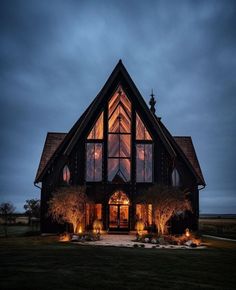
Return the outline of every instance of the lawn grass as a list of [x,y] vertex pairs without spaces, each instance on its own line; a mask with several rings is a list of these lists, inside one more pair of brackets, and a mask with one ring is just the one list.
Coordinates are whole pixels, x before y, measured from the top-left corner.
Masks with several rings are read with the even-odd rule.
[[16,237],[6,239],[0,238],[0,289],[21,289],[25,290],[70,289],[235,289],[236,281],[235,275],[236,253],[236,243],[205,239],[209,246],[207,250],[177,250],[155,249],[103,247],[77,245],[69,243],[59,243],[55,237]]
[[218,217],[220,218],[200,218],[199,221],[199,229],[202,234],[214,235],[215,236],[230,238],[232,239],[236,239],[236,218],[224,218]]

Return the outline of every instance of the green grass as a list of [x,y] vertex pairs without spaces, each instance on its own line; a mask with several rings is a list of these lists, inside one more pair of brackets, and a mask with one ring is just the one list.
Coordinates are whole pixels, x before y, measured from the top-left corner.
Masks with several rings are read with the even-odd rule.
[[236,219],[234,218],[200,218],[199,221],[199,228],[202,234],[214,235],[215,236],[224,237],[234,239],[236,239]]
[[58,243],[55,237],[16,237],[6,239],[0,238],[0,289],[46,290],[61,289],[155,289],[235,289],[236,279],[235,271],[236,257],[236,243],[210,240],[205,240],[210,247],[205,250],[175,250],[131,248],[96,247],[79,245],[74,245],[70,243]]
[[[30,226],[26,225],[10,225],[7,227],[8,235],[9,236],[18,236],[23,235],[27,232],[28,232],[32,230]],[[5,236],[4,227],[3,225],[0,225],[0,237],[4,237]]]

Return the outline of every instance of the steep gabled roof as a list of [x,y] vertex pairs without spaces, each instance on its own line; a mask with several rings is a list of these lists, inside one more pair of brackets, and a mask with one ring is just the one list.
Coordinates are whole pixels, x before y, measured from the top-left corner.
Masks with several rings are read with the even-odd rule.
[[[62,150],[68,142],[69,139],[70,141],[70,136],[72,136],[77,128],[85,117],[90,107],[92,106],[93,102],[90,105],[84,112],[80,117],[78,120],[71,129],[69,133],[47,133],[52,135],[55,134],[63,134],[65,135],[60,144],[57,144],[56,149],[55,146],[56,142],[54,139],[55,143],[54,146],[51,148],[54,148],[55,150],[48,159],[48,157],[45,158],[45,161],[46,159],[45,165],[41,166],[39,165],[39,169],[38,169],[34,183],[37,183],[41,181],[42,177],[47,170],[50,166],[54,160],[57,155],[58,152]],[[43,148],[42,158],[41,156],[40,164],[43,156],[44,150]],[[45,143],[44,148],[45,148],[47,140],[47,137]]]
[[36,176],[35,180],[37,180],[46,166],[48,162],[52,157],[56,150],[62,142],[64,139],[66,135],[66,133],[60,133],[52,132],[48,132],[46,137],[44,146],[40,161]]
[[156,120],[155,116],[152,114],[150,114],[150,111],[146,103],[137,88],[126,69],[120,59],[110,76],[101,90],[94,100],[87,113],[85,117],[81,122],[72,138],[64,152],[65,155],[69,155],[80,136],[87,124],[90,119],[103,101],[110,87],[114,84],[116,79],[123,77],[127,83],[132,92],[135,97],[135,101],[139,103],[147,117],[153,126],[153,128],[157,131],[158,135],[163,142],[167,150],[172,157],[176,156],[175,152],[170,143],[166,137],[163,133],[160,126]]
[[172,157],[176,157],[176,154],[169,141],[166,137],[157,121],[155,117],[150,111],[147,105],[127,71],[124,66],[120,59],[116,66],[103,87],[99,93],[86,110],[81,116],[63,140],[49,160],[47,162],[43,170],[42,169],[36,177],[35,183],[39,182],[58,154],[63,154],[68,156],[74,147],[77,141],[80,137],[84,129],[93,115],[96,111],[101,103],[103,102],[110,87],[114,84],[116,80],[122,77],[127,83],[132,92],[135,97],[135,101],[137,101],[143,109],[144,112],[156,131],[157,131],[158,135],[163,142],[167,150]]
[[189,161],[193,167],[199,178],[199,184],[204,185],[205,185],[205,181],[199,164],[198,160],[191,137],[189,136],[174,136],[173,138],[182,150],[186,157]]
[[180,154],[183,158],[196,178],[199,184],[205,185],[205,183],[191,139],[180,139],[183,137],[176,137],[176,141],[172,136],[157,116],[151,112],[123,64],[120,60],[100,92],[74,125],[71,129],[68,134],[64,133],[48,133],[45,143],[37,174],[35,179],[35,183],[40,182],[47,170],[53,162],[58,154],[69,155],[86,127],[89,121],[107,96],[107,93],[111,86],[121,78],[124,78],[131,91],[135,98],[135,99],[140,105],[150,122],[172,158],[176,158]]
[[165,135],[168,139],[177,153],[183,158],[186,164],[192,172],[196,178],[197,180],[198,185],[202,185],[204,186],[206,185],[200,167],[191,137],[187,136],[188,137],[180,136],[173,137],[163,123],[162,123],[160,118],[156,117],[157,122],[159,123]]

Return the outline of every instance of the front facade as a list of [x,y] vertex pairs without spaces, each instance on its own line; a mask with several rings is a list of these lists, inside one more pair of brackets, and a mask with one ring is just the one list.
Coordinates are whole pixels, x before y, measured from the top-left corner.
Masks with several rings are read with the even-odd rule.
[[181,232],[187,227],[195,231],[198,227],[199,205],[199,186],[205,186],[205,184],[192,142],[190,137],[173,137],[155,114],[153,97],[150,110],[120,60],[100,92],[68,133],[48,133],[46,139],[37,174],[35,184],[41,183],[41,231],[45,233],[58,232],[66,228],[55,223],[48,215],[48,203],[53,192],[62,186],[72,190],[75,186],[86,185],[86,194],[93,203],[86,206],[85,227],[90,230],[94,219],[102,220],[104,230],[113,231],[125,231],[134,230],[137,220],[143,219],[147,228],[153,226],[153,219],[152,204],[142,205],[137,202],[137,197],[142,194],[153,184],[159,184],[171,186],[177,186],[189,192],[193,211],[178,219],[173,218],[170,225],[173,232]]

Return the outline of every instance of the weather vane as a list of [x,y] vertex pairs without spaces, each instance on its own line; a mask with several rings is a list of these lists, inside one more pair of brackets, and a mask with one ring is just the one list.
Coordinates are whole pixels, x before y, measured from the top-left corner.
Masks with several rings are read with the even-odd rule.
[[153,114],[155,114],[155,110],[156,112],[155,107],[156,101],[154,97],[155,96],[153,92],[153,88],[151,91],[150,97],[151,97],[149,102],[150,106],[150,109]]

